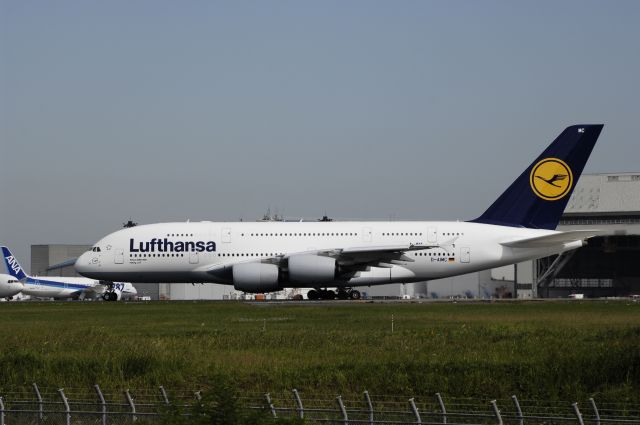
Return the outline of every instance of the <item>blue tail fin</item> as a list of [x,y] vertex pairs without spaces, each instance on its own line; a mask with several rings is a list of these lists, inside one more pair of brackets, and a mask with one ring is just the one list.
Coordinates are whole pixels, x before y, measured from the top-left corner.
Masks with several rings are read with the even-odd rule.
[[24,273],[22,268],[17,260],[11,253],[7,247],[2,246],[2,252],[7,272],[12,276],[20,280],[27,278],[27,275]]
[[564,210],[578,179],[581,174],[602,129],[604,125],[574,125],[565,129],[551,144],[480,217],[471,221],[481,223],[543,229],[555,229]]

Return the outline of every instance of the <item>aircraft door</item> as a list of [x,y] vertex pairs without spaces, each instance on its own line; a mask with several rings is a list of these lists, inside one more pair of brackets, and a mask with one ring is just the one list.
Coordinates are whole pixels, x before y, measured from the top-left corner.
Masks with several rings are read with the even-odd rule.
[[371,227],[366,227],[362,229],[362,237],[364,242],[371,242],[372,240],[372,231]]
[[192,264],[198,264],[199,262],[199,255],[197,251],[190,251],[189,259],[189,263]]
[[117,264],[123,264],[124,262],[124,254],[123,249],[117,249],[115,250],[114,263]]
[[226,227],[228,228],[223,228],[221,232],[221,239],[223,243],[230,243],[231,241],[231,228]]
[[432,244],[436,244],[437,242],[437,229],[435,228],[428,228],[427,231],[427,243]]
[[463,263],[470,263],[470,248],[468,247],[461,247],[460,250],[460,262]]

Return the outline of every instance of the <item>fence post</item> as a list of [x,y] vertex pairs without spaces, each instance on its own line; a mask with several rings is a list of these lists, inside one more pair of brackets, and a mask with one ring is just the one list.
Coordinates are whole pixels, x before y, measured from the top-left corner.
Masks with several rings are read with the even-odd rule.
[[4,398],[0,397],[0,425],[5,425],[5,408],[4,404],[3,399]]
[[198,391],[194,392],[194,394],[197,400],[199,401],[203,400],[202,399],[201,391]]
[[601,420],[597,406],[594,399],[592,398],[589,399],[594,412],[595,419],[595,423],[596,425],[600,425],[601,424]]
[[130,393],[129,389],[128,388],[125,392],[126,399],[129,404],[131,409],[132,419],[133,422],[137,421],[136,410],[136,408],[133,400]]
[[38,403],[39,416],[39,420],[43,421],[43,400],[40,392],[38,387],[36,383],[33,383],[32,385],[34,389]]
[[411,408],[416,419],[416,424],[421,425],[422,423],[420,415],[417,407],[415,403],[414,398],[410,398],[409,401]]
[[102,425],[106,425],[107,423],[107,410],[106,401],[102,392],[98,384],[94,384],[94,389],[99,399],[101,405],[102,415],[101,414],[102,421]]
[[266,393],[265,396],[266,401],[269,408],[274,419],[277,418],[277,413],[274,405],[273,404],[269,393]]
[[373,425],[374,421],[374,412],[373,407],[368,391],[364,391],[364,394],[366,402],[368,407],[369,419],[369,425]]
[[584,425],[584,423],[582,415],[578,407],[578,403],[576,402],[572,404],[573,409],[576,416],[580,425]]
[[71,413],[69,404],[63,389],[58,389],[59,394],[63,402],[65,408],[66,418],[66,425],[70,425],[71,423]]
[[523,425],[524,421],[523,413],[522,412],[521,407],[518,400],[516,395],[512,395],[512,399],[515,406],[519,425]]
[[167,406],[170,405],[169,399],[164,387],[162,385],[158,387],[160,390],[164,401]]
[[348,417],[346,409],[342,400],[342,398],[340,395],[336,397],[338,404],[343,417],[343,423],[344,425],[348,425]]
[[497,401],[496,400],[492,400],[491,402],[497,421],[497,425],[503,425],[503,422],[500,411],[497,405]]
[[448,423],[447,422],[446,410],[445,405],[440,393],[437,393],[435,394],[441,410],[442,419],[442,423],[444,424]]
[[297,389],[293,389],[293,392],[296,400],[298,413],[299,413],[299,416],[302,420],[304,417],[304,410],[302,402],[298,392]]

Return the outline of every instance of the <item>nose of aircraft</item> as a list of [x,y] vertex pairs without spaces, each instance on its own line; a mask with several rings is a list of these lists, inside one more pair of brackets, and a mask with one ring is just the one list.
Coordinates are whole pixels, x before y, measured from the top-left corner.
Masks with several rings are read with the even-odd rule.
[[96,266],[99,264],[99,260],[95,253],[90,251],[87,251],[81,255],[75,262],[74,267],[79,274],[83,275],[90,272],[95,270]]
[[22,282],[18,281],[10,284],[9,287],[12,291],[21,291],[24,289],[24,285]]

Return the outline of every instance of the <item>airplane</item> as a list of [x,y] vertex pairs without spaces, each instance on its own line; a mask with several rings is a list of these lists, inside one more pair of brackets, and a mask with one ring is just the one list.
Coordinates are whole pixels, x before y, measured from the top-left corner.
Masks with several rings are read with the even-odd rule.
[[215,222],[182,222],[149,224],[119,230],[104,237],[76,260],[75,267],[80,274],[96,279],[167,283],[211,282],[232,285],[239,291],[254,293],[278,291],[284,288],[312,288],[307,295],[309,299],[359,299],[361,295],[355,287],[425,281],[470,273],[562,253],[580,248],[598,232],[582,230],[564,232],[554,231],[603,127],[600,123],[568,126],[524,171],[479,218],[464,222],[428,221]]
[[15,296],[21,292],[24,288],[23,284],[16,278],[10,275],[4,274],[0,274],[0,299],[4,298],[10,301]]
[[81,277],[53,277],[49,276],[43,277],[26,275],[18,261],[6,246],[2,246],[1,249],[3,254],[6,270],[13,279],[21,283],[23,294],[41,298],[65,299],[70,298],[77,299],[87,296],[92,297],[101,296],[106,301],[115,301],[123,299],[134,299],[138,292],[130,282],[112,282],[102,281]]

